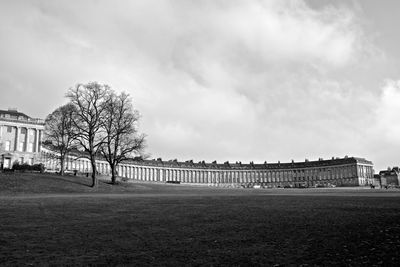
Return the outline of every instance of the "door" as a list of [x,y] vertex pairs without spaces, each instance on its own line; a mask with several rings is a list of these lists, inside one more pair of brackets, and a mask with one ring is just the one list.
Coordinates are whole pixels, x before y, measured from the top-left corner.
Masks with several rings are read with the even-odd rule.
[[10,167],[11,163],[11,159],[10,158],[6,158],[5,157],[4,162],[3,168],[5,169],[9,169],[11,166]]

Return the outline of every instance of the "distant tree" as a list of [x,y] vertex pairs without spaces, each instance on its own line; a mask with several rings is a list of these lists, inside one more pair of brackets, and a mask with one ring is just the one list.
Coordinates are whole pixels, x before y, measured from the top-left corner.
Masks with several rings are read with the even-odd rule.
[[74,122],[76,119],[77,111],[74,105],[70,104],[66,104],[58,108],[46,117],[44,134],[45,136],[45,144],[49,145],[52,149],[58,152],[59,154],[58,158],[60,163],[61,168],[60,173],[62,176],[64,173],[64,167],[65,159],[67,155],[70,151],[73,145],[76,135],[74,128]]
[[143,149],[145,144],[145,135],[138,135],[138,129],[137,124],[140,117],[139,112],[133,109],[132,101],[128,94],[124,93],[118,94],[112,92],[104,103],[104,109],[105,113],[102,126],[105,132],[106,136],[104,143],[100,146],[100,150],[106,161],[109,163],[111,171],[111,182],[116,183],[116,170],[118,165],[123,161],[133,157],[135,154],[139,154]]
[[111,88],[107,85],[102,85],[96,82],[85,84],[79,84],[74,87],[69,89],[66,95],[77,110],[77,118],[74,122],[74,126],[77,130],[76,139],[79,144],[87,154],[91,162],[92,172],[92,187],[97,187],[98,183],[96,176],[96,157],[99,152],[99,150],[105,139],[105,133],[102,127],[103,125],[103,119],[106,114],[105,107],[106,107],[105,103],[111,93]]

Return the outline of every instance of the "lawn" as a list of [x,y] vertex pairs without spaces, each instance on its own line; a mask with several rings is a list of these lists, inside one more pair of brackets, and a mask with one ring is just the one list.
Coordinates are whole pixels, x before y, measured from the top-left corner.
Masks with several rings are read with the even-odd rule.
[[113,186],[101,181],[98,189],[89,188],[90,180],[85,177],[21,174],[5,175],[0,173],[0,262],[6,265],[112,265],[173,266],[224,265],[228,266],[273,265],[397,265],[400,254],[400,191],[333,189],[224,189],[178,185],[127,183]]

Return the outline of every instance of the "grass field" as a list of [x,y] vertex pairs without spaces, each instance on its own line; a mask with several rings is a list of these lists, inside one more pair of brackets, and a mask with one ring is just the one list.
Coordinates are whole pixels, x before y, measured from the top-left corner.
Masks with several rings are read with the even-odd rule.
[[88,187],[90,180],[85,177],[63,177],[51,175],[27,174],[0,175],[0,262],[4,265],[96,265],[187,266],[210,265],[220,266],[279,265],[398,265],[400,256],[400,191],[359,189],[224,189],[178,185],[128,183],[114,186],[101,182],[97,190]]

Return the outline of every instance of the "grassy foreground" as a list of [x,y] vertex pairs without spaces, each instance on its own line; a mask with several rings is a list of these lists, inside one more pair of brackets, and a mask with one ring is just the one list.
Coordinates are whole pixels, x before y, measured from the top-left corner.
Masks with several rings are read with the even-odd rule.
[[0,263],[8,265],[110,265],[173,266],[224,265],[228,266],[273,265],[397,265],[400,257],[400,191],[334,189],[328,190],[280,189],[276,190],[222,189],[176,185],[162,185],[133,183],[114,186],[101,182],[97,190],[88,187],[90,180],[85,177],[64,177],[48,175],[8,175],[0,174]]

